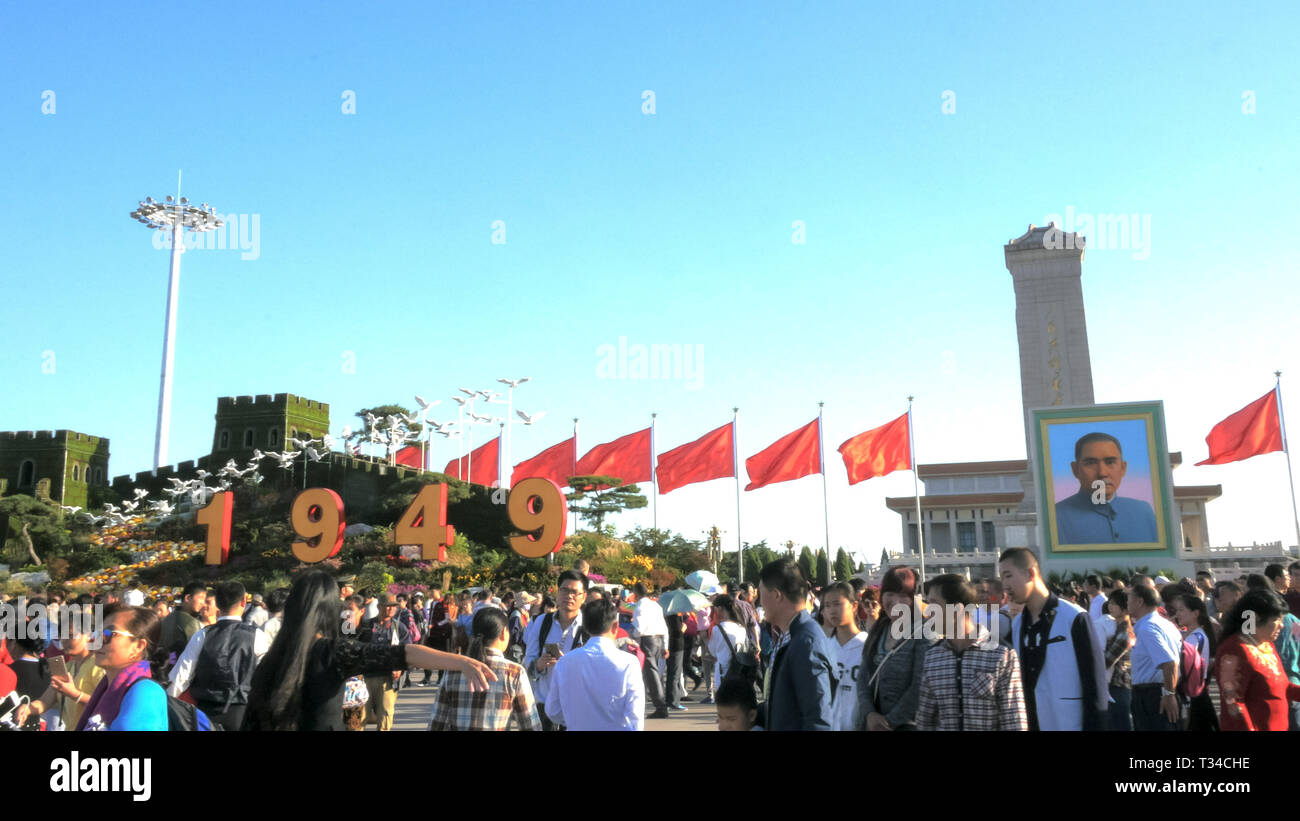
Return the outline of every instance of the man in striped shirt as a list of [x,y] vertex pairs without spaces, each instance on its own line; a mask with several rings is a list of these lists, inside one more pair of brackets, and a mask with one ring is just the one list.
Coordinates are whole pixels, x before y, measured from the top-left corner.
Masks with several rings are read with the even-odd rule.
[[918,730],[977,731],[1013,730],[1026,732],[1029,727],[1017,654],[1012,648],[1003,645],[984,627],[975,623],[968,607],[976,602],[975,590],[967,580],[957,574],[945,574],[932,579],[927,600],[945,613],[943,622],[946,639],[930,648],[925,656],[916,721]]

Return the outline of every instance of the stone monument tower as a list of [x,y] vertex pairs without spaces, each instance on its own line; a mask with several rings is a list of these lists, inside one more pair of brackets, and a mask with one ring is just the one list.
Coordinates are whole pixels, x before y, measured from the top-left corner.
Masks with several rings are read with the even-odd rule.
[[[1031,455],[1028,410],[1052,406],[1079,406],[1095,404],[1081,282],[1081,265],[1084,254],[1084,237],[1075,233],[1066,233],[1051,223],[1045,227],[1030,225],[1026,233],[1004,245],[1005,264],[1012,277],[1016,301],[1016,319],[1019,348],[1023,415],[1027,456]],[[1020,478],[1026,495],[1007,531],[1008,545],[1037,547],[1036,497],[1031,468]]]
[[1012,276],[1016,300],[1016,316],[1022,389],[1022,412],[1041,407],[1094,405],[1094,398],[1081,278],[1084,238],[1077,234],[1063,232],[1052,223],[1045,227],[1030,226],[1027,232],[1004,247],[1005,264]]

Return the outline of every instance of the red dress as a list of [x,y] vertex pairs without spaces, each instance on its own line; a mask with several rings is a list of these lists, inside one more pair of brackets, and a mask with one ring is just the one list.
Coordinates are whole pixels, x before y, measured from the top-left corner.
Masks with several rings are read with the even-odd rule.
[[[1287,731],[1289,726],[1288,700],[1300,702],[1300,685],[1290,683],[1272,643],[1266,642],[1256,645],[1237,634],[1224,640],[1216,652],[1216,677],[1220,684],[1220,724],[1222,730],[1244,730]],[[1234,702],[1240,709],[1239,715],[1228,708]]]

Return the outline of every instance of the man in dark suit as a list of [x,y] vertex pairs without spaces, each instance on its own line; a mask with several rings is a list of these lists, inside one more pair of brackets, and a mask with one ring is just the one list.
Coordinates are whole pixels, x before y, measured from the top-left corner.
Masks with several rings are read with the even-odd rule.
[[825,651],[825,634],[806,609],[809,587],[792,558],[781,558],[762,568],[759,579],[760,602],[765,612],[765,619],[782,632],[773,654],[773,659],[767,681],[765,702],[761,711],[761,725],[768,731],[832,730],[832,700],[834,685],[831,662]]

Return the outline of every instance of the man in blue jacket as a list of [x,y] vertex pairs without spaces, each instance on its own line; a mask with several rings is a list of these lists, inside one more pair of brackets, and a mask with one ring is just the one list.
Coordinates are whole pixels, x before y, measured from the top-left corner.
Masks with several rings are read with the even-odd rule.
[[765,612],[765,617],[780,633],[773,655],[765,689],[765,701],[760,712],[760,722],[767,731],[832,730],[832,700],[834,685],[831,663],[825,651],[825,636],[819,625],[805,609],[809,588],[793,559],[781,558],[768,564],[760,571],[760,600]]

